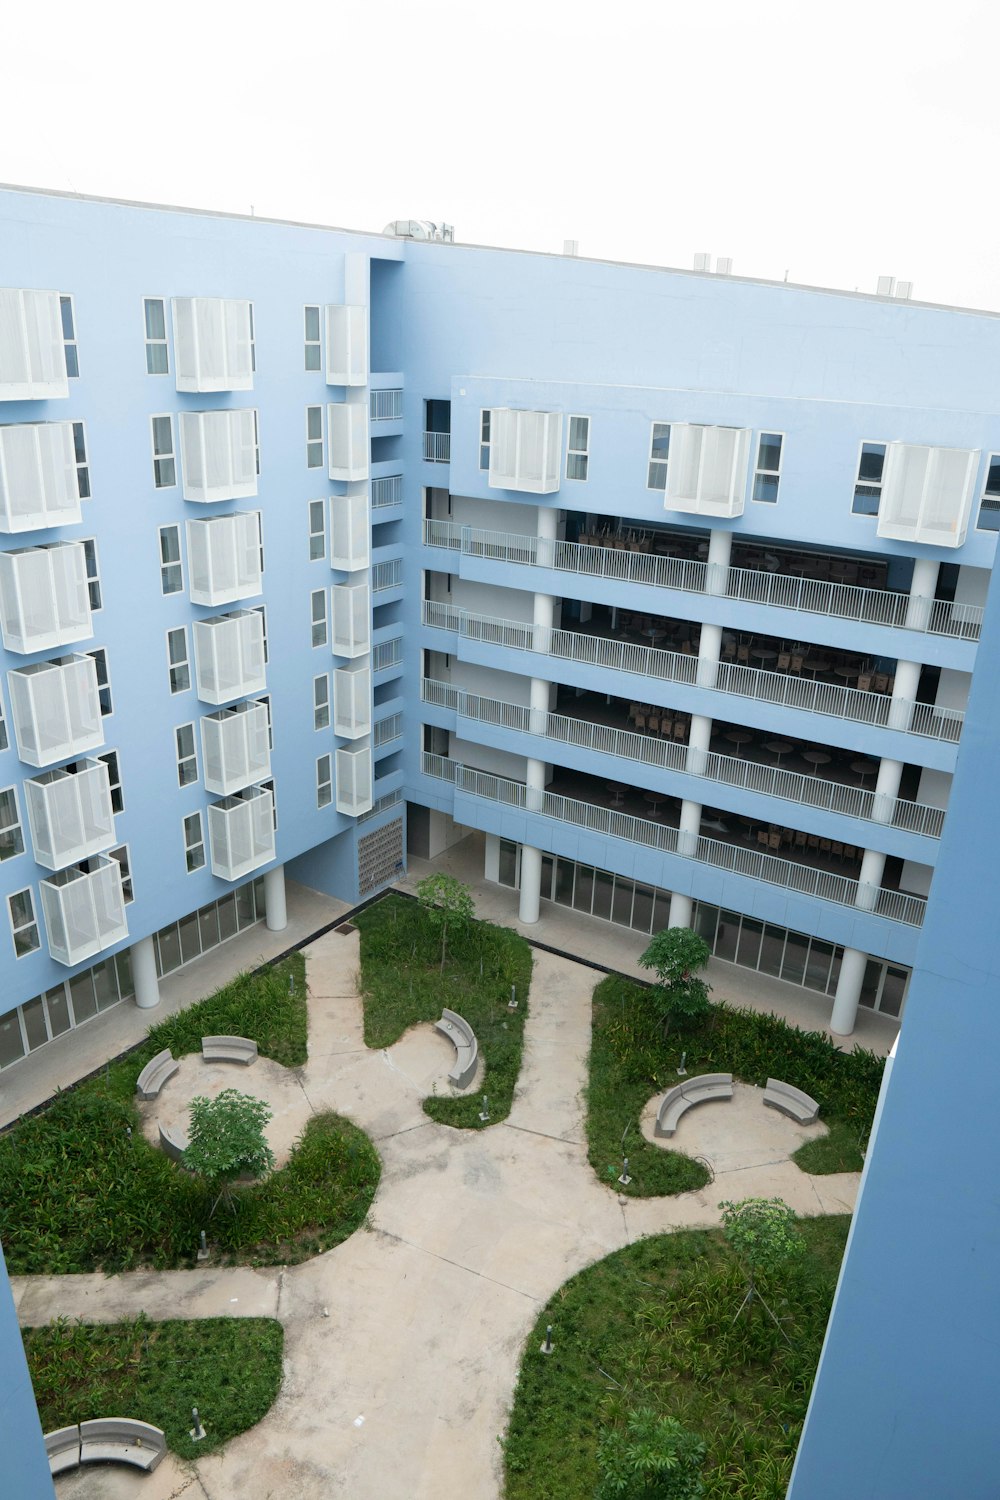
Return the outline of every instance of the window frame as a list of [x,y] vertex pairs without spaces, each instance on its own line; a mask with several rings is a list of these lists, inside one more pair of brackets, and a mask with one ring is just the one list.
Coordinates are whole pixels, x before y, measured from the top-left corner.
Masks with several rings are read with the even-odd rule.
[[[314,731],[329,729],[331,725],[331,692],[330,673],[326,672],[316,675],[313,679],[313,709]],[[318,685],[322,683],[325,687],[322,694],[317,692]],[[325,712],[325,721],[322,719]]]
[[10,741],[2,689],[0,686],[0,752],[7,751],[10,747]]
[[[41,950],[41,928],[36,909],[33,888],[29,885],[20,890],[10,893],[6,899],[7,914],[16,959],[20,959]],[[30,917],[19,925],[15,924],[14,913],[12,904],[17,898],[26,896]],[[34,929],[35,941],[29,946],[20,948],[17,935],[30,929]]]
[[[74,299],[72,294],[59,294],[61,330],[62,331],[67,378],[72,379],[79,378],[80,373],[79,364],[78,342],[76,328]],[[68,311],[69,333],[66,328],[66,317]]]
[[[757,436],[757,443],[751,490],[751,499],[753,503],[777,503],[780,491],[780,482],[785,450],[786,433],[769,430],[759,430]],[[761,451],[765,437],[778,440],[778,466],[776,470],[765,469],[761,468]],[[774,480],[774,499],[757,493],[758,480]]]
[[[165,639],[168,670],[168,682],[171,695],[175,696],[190,690],[192,686],[190,651],[187,627],[183,625],[168,628],[165,634]],[[182,635],[184,646],[184,657],[175,661],[171,658],[171,636]],[[175,686],[174,672],[179,672],[182,667],[187,672],[187,682],[183,685]]]
[[[327,553],[327,527],[326,523],[327,501],[323,499],[307,501],[307,511],[309,526],[309,561],[325,560]],[[315,528],[317,507],[320,521],[319,530]],[[314,549],[318,538],[320,543],[319,551]]]
[[[328,590],[324,588],[311,591],[310,596],[311,630],[311,644],[314,649],[329,646],[329,619]],[[315,605],[316,598],[321,597],[323,602],[322,621],[318,616]],[[316,634],[319,627],[323,630],[321,637]]]
[[[851,507],[851,514],[871,519],[879,515],[884,477],[884,466],[887,453],[888,441],[863,439],[859,443]],[[861,468],[866,448],[882,448],[882,469],[877,482],[861,478]],[[863,508],[858,505],[859,500],[874,500],[874,508]],[[858,490],[863,488],[876,491],[876,495],[866,496],[859,496]]]
[[[323,368],[322,359],[322,305],[305,304],[303,310],[304,344],[304,368],[307,373],[321,373]],[[309,336],[309,312],[315,312],[317,333],[314,339]],[[310,364],[310,354],[311,350],[315,350],[316,364]]]
[[[192,874],[205,867],[207,860],[204,830],[201,810],[196,810],[182,817],[182,835],[185,857],[186,873]],[[194,838],[189,838],[189,824],[192,832],[196,828],[198,835]],[[193,861],[194,851],[200,851],[200,859]]]
[[[197,783],[199,779],[199,770],[197,750],[197,738],[194,721],[190,721],[174,727],[175,760],[179,787],[183,788]],[[190,734],[190,749],[184,748],[181,737],[187,730]],[[193,764],[193,774],[185,773]]]
[[[993,453],[987,452],[983,482],[977,513],[976,530],[988,534],[996,535],[1000,530],[1000,451]],[[997,526],[983,526],[982,521],[984,504],[988,501],[996,501],[996,509],[989,512],[997,518]],[[994,494],[989,493],[989,483],[991,470],[995,467],[998,473],[998,488]]]
[[[307,470],[324,469],[323,410],[323,405],[306,405],[306,436]],[[319,413],[319,437],[312,434],[310,426],[310,415],[313,411]],[[312,461],[318,448],[318,461]]]
[[101,611],[103,607],[99,561],[96,538],[90,537],[81,539],[85,552],[85,567],[89,601],[92,614]]
[[[0,821],[0,864],[22,855],[25,851],[24,831],[16,784],[0,789],[0,799],[10,795],[13,812],[13,821],[5,825]],[[14,841],[20,845],[4,853],[6,837],[14,835]]]
[[118,814],[124,811],[124,800],[119,751],[115,749],[96,754],[96,758],[107,766],[108,772],[110,797],[113,813]]
[[122,885],[123,901],[126,906],[135,901],[133,875],[131,864],[129,843],[123,843],[107,851],[107,857],[116,860],[121,867],[122,873],[121,879]]
[[[167,299],[163,297],[143,297],[143,321],[146,373],[151,376],[170,375],[169,329],[167,309]],[[163,338],[157,338],[150,335],[147,311],[148,307],[157,303],[161,306],[163,325]],[[164,352],[164,368],[160,370],[150,368],[150,350],[161,347]]]
[[317,808],[321,809],[332,805],[333,797],[333,768],[332,755],[329,751],[316,758],[316,792]]
[[[668,475],[670,438],[672,423],[654,419],[651,424],[647,466],[646,489],[657,492],[666,494]],[[667,454],[665,458],[654,457],[654,444],[657,440],[657,428],[666,430],[667,437]],[[653,476],[654,466],[662,470],[662,484],[653,482]]]
[[272,752],[274,748],[273,727],[271,697],[269,692],[264,694],[259,695],[256,699],[252,700],[265,708],[267,719],[267,726],[269,749]]
[[98,647],[90,650],[85,653],[93,659],[97,669],[98,691],[101,714],[102,718],[111,716],[114,712],[112,691],[110,681],[110,667],[108,658],[107,647]]
[[490,466],[491,438],[491,409],[484,408],[480,410],[479,452],[479,471],[488,471]]
[[[166,523],[158,528],[159,559],[161,595],[169,597],[184,591],[184,573],[180,527],[180,523]],[[177,548],[177,560],[164,561],[164,535],[171,532],[175,533]],[[176,588],[166,588],[168,574],[173,568],[177,571],[178,583]]]
[[89,462],[85,421],[76,419],[72,424],[72,429],[74,448],[74,460],[77,473],[78,494],[81,501],[92,499],[92,491],[89,474]]
[[[150,414],[150,437],[153,468],[154,488],[159,490],[177,487],[177,458],[173,420],[173,413],[164,413]],[[170,444],[169,450],[157,451],[157,430],[155,425],[159,422],[167,422]],[[170,479],[161,476],[161,465],[170,465]]]
[[[567,430],[568,428],[565,478],[574,482],[586,482],[589,474],[589,442],[591,418],[587,415],[572,414],[568,416]],[[573,426],[575,422],[585,424],[585,442],[582,448],[572,446]],[[573,459],[582,460],[582,473],[571,473],[571,463]]]

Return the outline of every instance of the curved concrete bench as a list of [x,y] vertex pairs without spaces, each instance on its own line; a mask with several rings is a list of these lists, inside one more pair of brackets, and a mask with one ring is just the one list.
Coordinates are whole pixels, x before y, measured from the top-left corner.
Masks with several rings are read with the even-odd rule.
[[768,1078],[763,1101],[764,1105],[777,1109],[801,1124],[811,1124],[817,1119],[819,1107],[818,1103],[798,1088],[783,1081]]
[[153,1058],[142,1070],[137,1081],[137,1097],[141,1100],[151,1100],[156,1098],[161,1088],[178,1070],[179,1062],[174,1060],[169,1049],[165,1049]]
[[49,1463],[50,1472],[53,1477],[79,1465],[80,1461],[80,1432],[78,1424],[55,1430],[43,1436]]
[[202,1040],[202,1056],[205,1061],[218,1061],[239,1063],[248,1066],[256,1062],[258,1055],[258,1044],[254,1040],[237,1036],[204,1036]]
[[458,1087],[465,1087],[472,1078],[476,1070],[478,1055],[478,1043],[472,1028],[461,1016],[447,1008],[443,1008],[441,1019],[435,1023],[435,1028],[452,1041],[456,1048],[457,1056],[455,1066],[449,1074],[449,1080]]
[[674,1134],[681,1116],[690,1108],[701,1103],[719,1099],[731,1100],[733,1095],[732,1075],[718,1073],[695,1076],[670,1089],[663,1098],[657,1112],[655,1127],[655,1135],[668,1138]]
[[150,1473],[160,1463],[166,1451],[165,1434],[150,1424],[135,1420],[122,1418],[107,1418],[80,1423],[80,1464],[104,1462],[124,1462]]
[[162,1150],[172,1159],[176,1161],[181,1161],[189,1143],[188,1139],[177,1129],[159,1125],[159,1143]]

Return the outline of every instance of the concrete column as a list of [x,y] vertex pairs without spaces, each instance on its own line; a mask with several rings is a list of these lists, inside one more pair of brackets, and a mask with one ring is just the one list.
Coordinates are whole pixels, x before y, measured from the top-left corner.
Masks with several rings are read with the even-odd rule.
[[724,596],[727,590],[727,574],[730,562],[733,535],[732,531],[712,530],[710,534],[707,564],[706,593]]
[[688,747],[687,768],[691,773],[703,775],[706,767],[706,757],[710,748],[710,742],[713,729],[713,720],[710,716],[693,714],[691,718]]
[[284,873],[284,865],[279,865],[265,873],[263,878],[266,921],[267,929],[271,931],[283,931],[287,925],[286,899]]
[[896,665],[894,682],[889,709],[889,727],[905,730],[909,728],[912,710],[910,706],[916,699],[921,671],[921,663],[899,660]]
[[696,667],[696,685],[710,688],[715,687],[718,679],[718,666],[721,654],[722,626],[705,622],[700,629],[699,652]]
[[519,906],[519,920],[526,924],[538,923],[540,907],[540,880],[542,864],[542,851],[532,846],[522,845],[521,852]]
[[693,913],[693,899],[689,896],[675,891],[671,896],[669,920],[669,927],[690,927]]
[[938,578],[940,565],[938,561],[925,558],[917,558],[914,562],[914,566],[906,613],[906,625],[912,629],[926,629],[932,609]]
[[853,1032],[868,955],[860,950],[845,948],[830,1020],[830,1028],[836,1035],[848,1036]]
[[550,705],[551,685],[546,679],[532,678],[530,685],[529,708],[529,717],[530,733],[544,736]]
[[894,805],[898,796],[903,768],[903,763],[897,760],[885,758],[880,761],[873,802],[873,819],[881,823],[891,823]]
[[135,996],[135,1002],[138,1008],[149,1009],[158,1005],[160,999],[154,943],[151,936],[140,940],[130,947],[130,960]]

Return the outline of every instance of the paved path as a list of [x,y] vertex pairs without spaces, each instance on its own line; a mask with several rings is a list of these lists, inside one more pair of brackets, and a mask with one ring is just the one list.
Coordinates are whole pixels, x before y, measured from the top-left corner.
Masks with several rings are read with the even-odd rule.
[[[152,1478],[120,1471],[79,1472],[58,1481],[60,1500],[333,1500],[436,1500],[452,1496],[496,1500],[502,1487],[500,1446],[523,1342],[542,1305],[565,1280],[593,1261],[647,1233],[717,1224],[720,1198],[778,1193],[804,1215],[850,1210],[859,1180],[853,1176],[811,1179],[788,1161],[767,1111],[734,1111],[728,1138],[721,1108],[689,1112],[675,1138],[679,1148],[719,1154],[718,1181],[702,1192],[655,1200],[623,1200],[596,1180],[585,1158],[583,1104],[594,971],[536,950],[522,1073],[509,1120],[485,1132],[462,1132],[432,1123],[421,1108],[432,1079],[445,1079],[452,1047],[428,1027],[417,1027],[388,1052],[365,1049],[356,987],[358,936],[330,933],[306,950],[310,1003],[310,1058],[300,1084],[312,1110],[337,1109],[365,1129],[377,1143],[385,1166],[367,1226],[334,1250],[287,1271],[242,1269],[13,1279],[19,1317],[24,1326],[61,1314],[105,1322],[143,1310],[155,1317],[268,1314],[280,1318],[285,1330],[285,1375],[279,1398],[261,1424],[193,1466],[169,1457]],[[747,1155],[759,1116],[770,1133]]]

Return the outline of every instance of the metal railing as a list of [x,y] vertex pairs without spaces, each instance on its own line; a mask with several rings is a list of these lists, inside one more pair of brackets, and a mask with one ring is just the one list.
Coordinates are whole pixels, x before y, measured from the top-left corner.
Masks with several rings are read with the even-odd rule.
[[403,644],[401,636],[390,640],[376,644],[372,650],[372,670],[376,673],[397,665],[401,664],[403,659]]
[[787,770],[736,757],[691,749],[687,744],[616,727],[542,711],[479,695],[439,680],[424,678],[421,684],[421,701],[452,710],[462,717],[654,767],[688,774],[733,787],[936,839],[940,839],[945,814],[942,809]]
[[424,459],[431,462],[450,463],[450,433],[428,432],[424,431]]
[[736,696],[769,702],[825,716],[865,723],[915,735],[957,743],[965,714],[961,711],[731,663],[700,661],[698,657],[601,637],[475,614],[438,601],[423,601],[423,624],[456,632],[463,637],[488,644],[611,669],[620,673],[696,686]]
[[371,480],[371,509],[378,509],[392,506],[401,505],[403,498],[403,475],[391,475]]
[[382,591],[401,586],[402,582],[402,562],[400,558],[378,561],[371,568],[371,586],[373,594]]
[[388,808],[399,804],[402,800],[402,790],[398,788],[393,791],[385,794],[374,801],[372,807],[367,811],[357,816],[357,822],[360,823],[369,820]]
[[372,390],[370,394],[370,418],[372,422],[391,421],[397,421],[403,419],[403,390],[396,388]]
[[772,884],[836,904],[853,907],[884,918],[914,926],[921,926],[926,905],[925,898],[862,883],[855,879],[788,860],[758,850],[697,835],[619,811],[540,790],[528,789],[524,784],[472,769],[427,752],[422,752],[423,773],[452,782],[457,790],[585,829],[726,870],[763,883]]
[[675,590],[730,598],[774,607],[969,640],[978,640],[984,611],[982,607],[833,582],[666,557],[627,549],[604,547],[468,527],[450,520],[425,520],[424,545],[462,552],[471,556]]
[[401,738],[403,733],[403,716],[400,711],[383,719],[376,721],[372,730],[373,746],[377,748],[385,744]]

